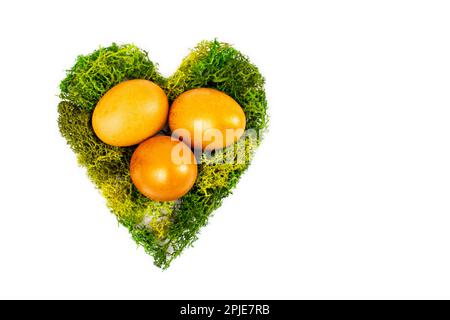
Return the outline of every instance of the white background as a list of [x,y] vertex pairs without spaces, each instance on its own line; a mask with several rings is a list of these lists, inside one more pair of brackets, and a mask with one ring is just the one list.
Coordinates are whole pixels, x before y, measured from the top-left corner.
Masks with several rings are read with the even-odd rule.
[[[281,298],[450,298],[450,15],[449,1],[153,1],[76,1],[0,1],[1,185],[0,218],[0,298],[146,298],[150,299]],[[58,84],[78,54],[84,54],[110,42],[133,43],[147,50],[164,75],[170,75],[197,41],[216,38],[233,44],[256,63],[266,78],[271,120],[270,130],[253,163],[234,192],[200,233],[200,239],[164,272],[153,266],[152,259],[136,246],[125,229],[119,227],[57,131]]]

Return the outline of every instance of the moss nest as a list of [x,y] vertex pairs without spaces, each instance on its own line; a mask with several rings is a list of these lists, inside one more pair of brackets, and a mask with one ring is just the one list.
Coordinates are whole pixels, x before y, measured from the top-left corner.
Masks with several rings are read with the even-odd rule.
[[[105,198],[108,207],[122,225],[128,228],[134,240],[153,256],[155,265],[164,269],[168,268],[170,264],[182,251],[196,240],[199,230],[206,224],[213,211],[221,205],[223,199],[230,194],[242,175],[248,167],[255,152],[262,139],[262,134],[268,123],[267,104],[264,88],[264,78],[248,58],[230,45],[213,40],[200,42],[182,62],[177,71],[171,76],[167,78],[162,77],[146,52],[131,44],[121,45],[113,44],[109,47],[101,48],[90,54],[78,56],[74,65],[60,84],[60,96],[58,125],[61,133],[77,156],[79,164],[86,169],[89,177]],[[118,83],[131,79],[146,79],[154,82],[161,86],[168,96],[170,103],[180,94],[189,89],[204,87],[215,88],[228,94],[240,104],[246,115],[246,129],[254,129],[253,134],[246,134],[235,144],[211,154],[206,152],[201,155],[198,171],[198,177],[194,186],[186,195],[177,201],[161,202],[153,201],[140,194],[131,181],[129,173],[129,163],[135,147],[115,147],[105,144],[96,137],[91,125],[92,111],[103,94]]]

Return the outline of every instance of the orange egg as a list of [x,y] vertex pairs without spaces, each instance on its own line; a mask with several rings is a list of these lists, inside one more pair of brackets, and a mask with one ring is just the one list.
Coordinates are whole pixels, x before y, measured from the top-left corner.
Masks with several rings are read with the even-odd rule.
[[155,136],[143,142],[137,147],[132,156],[130,166],[130,172],[131,178],[135,186],[142,194],[151,199],[157,201],[169,201],[178,199],[187,193],[193,186],[197,177],[197,166],[195,156],[189,147],[183,143],[168,136]]
[[130,146],[139,143],[160,131],[166,123],[168,111],[168,100],[166,95],[160,87],[151,81],[138,79],[134,80],[125,81],[111,88],[98,102],[94,110],[92,118],[92,124],[94,131],[100,140],[110,145],[117,146]]
[[214,89],[206,88],[197,88],[185,92],[176,98],[171,107],[169,113],[169,126],[175,136],[181,137],[184,142],[196,148],[201,148],[204,150],[210,150],[223,148],[237,141],[244,133],[246,121],[245,115],[241,107],[233,98],[222,92]]

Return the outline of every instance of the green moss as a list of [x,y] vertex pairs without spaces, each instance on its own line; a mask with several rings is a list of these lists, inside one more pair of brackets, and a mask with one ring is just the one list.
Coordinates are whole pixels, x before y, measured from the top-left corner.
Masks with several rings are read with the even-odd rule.
[[163,77],[157,72],[156,65],[150,61],[146,52],[130,44],[121,46],[114,44],[106,48],[101,48],[88,55],[78,57],[76,63],[71,69],[67,71],[67,76],[60,84],[60,97],[77,105],[92,111],[98,101],[104,93],[115,85],[125,80],[134,79],[149,79],[161,85],[164,81]]
[[59,104],[59,123],[60,131],[76,154],[80,165],[87,168],[88,175],[106,199],[108,207],[117,217],[119,222],[129,229],[133,239],[154,257],[155,265],[166,269],[173,259],[196,240],[198,232],[207,222],[213,211],[221,205],[223,199],[230,194],[242,175],[248,167],[255,151],[261,140],[261,136],[244,136],[235,144],[225,149],[217,151],[213,154],[203,154],[200,161],[198,178],[190,192],[177,202],[155,202],[141,195],[133,185],[129,176],[129,163],[134,147],[122,148],[109,146],[101,142],[94,134],[90,122],[92,109],[103,94],[110,88],[121,81],[128,79],[141,78],[152,80],[162,86],[171,101],[184,91],[199,87],[210,87],[223,91],[231,96],[242,106],[247,118],[246,129],[263,130],[267,125],[267,104],[264,89],[264,80],[258,70],[245,56],[228,44],[212,41],[203,41],[183,61],[178,70],[169,79],[164,79],[157,71],[155,66],[148,58],[146,53],[131,45],[118,46],[114,44],[107,48],[102,48],[86,56],[80,56],[61,84],[61,97],[64,101]]
[[[145,217],[153,218],[146,227],[167,231],[166,223],[162,218],[166,217],[170,218],[175,206],[174,202],[167,202],[163,204],[152,201],[138,192],[131,181],[129,174],[129,164],[134,148],[126,148],[114,147],[103,143],[96,136],[91,127],[91,112],[64,100],[58,107],[59,116],[58,123],[61,133],[77,156],[78,161],[80,165],[87,168],[87,174],[106,199],[107,205],[118,218],[130,221],[133,225],[142,224]],[[165,225],[160,227],[155,221],[159,221]],[[158,236],[162,238],[162,231],[158,231]]]

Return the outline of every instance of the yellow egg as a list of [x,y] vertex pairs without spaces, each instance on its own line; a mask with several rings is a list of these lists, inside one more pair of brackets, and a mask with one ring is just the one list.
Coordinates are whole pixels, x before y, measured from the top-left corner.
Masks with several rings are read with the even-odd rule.
[[244,132],[246,123],[246,117],[241,107],[233,98],[222,92],[214,89],[206,88],[197,88],[185,92],[176,98],[171,107],[169,113],[169,126],[175,136],[181,137],[184,142],[195,148],[201,148],[204,150],[210,150],[223,148],[235,142],[241,137]]
[[129,146],[137,144],[152,136],[162,129],[166,123],[168,112],[168,100],[166,95],[160,87],[151,81],[136,79],[122,82],[109,90],[98,102],[94,110],[92,118],[92,125],[94,131],[100,140],[107,144],[115,146]]

